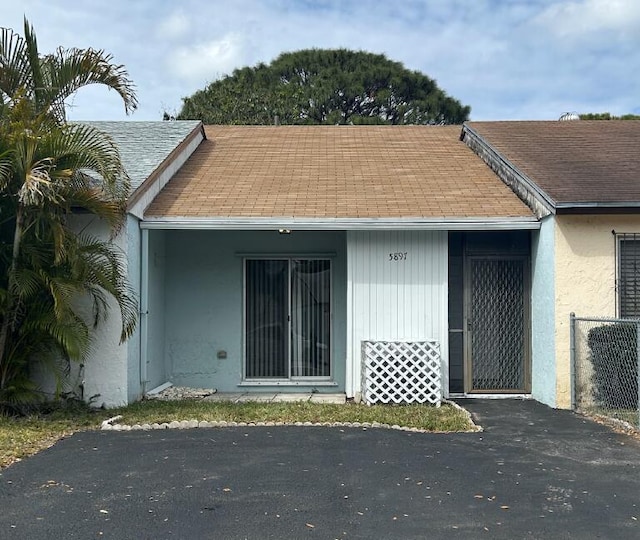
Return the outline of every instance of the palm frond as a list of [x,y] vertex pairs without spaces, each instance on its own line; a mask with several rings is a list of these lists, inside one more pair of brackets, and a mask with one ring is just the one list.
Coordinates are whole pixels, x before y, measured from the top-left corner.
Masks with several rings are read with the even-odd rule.
[[117,145],[109,136],[94,127],[83,124],[69,124],[58,130],[49,130],[47,136],[42,138],[39,144],[41,153],[55,157],[56,163],[56,174],[71,178],[74,171],[84,171],[94,178],[95,185],[100,185],[109,196],[122,194],[123,188],[127,188],[129,184],[129,179],[122,163]]
[[104,85],[118,93],[124,102],[125,112],[129,114],[135,110],[138,104],[134,84],[130,79],[124,66],[114,64],[112,55],[106,53],[102,50],[73,48],[69,49],[59,48],[55,54],[47,55],[43,60],[43,68],[47,70],[50,81],[51,87],[57,89],[57,95],[50,102],[62,106],[65,99],[73,94],[82,87],[92,84],[99,84]]
[[76,314],[72,312],[67,312],[65,317],[61,319],[55,316],[52,310],[43,309],[39,310],[34,310],[30,317],[23,324],[25,331],[30,332],[39,332],[50,337],[70,359],[78,361],[84,358],[87,352],[90,343],[89,330],[85,322]]
[[33,134],[27,133],[16,137],[12,154],[13,176],[22,180],[13,187],[20,203],[28,207],[38,207],[51,217],[70,213],[73,209],[82,208],[107,221],[115,235],[123,224],[125,219],[126,197],[129,191],[130,182],[122,164],[117,146],[101,132],[90,126],[76,125],[62,127],[47,125],[42,133]]
[[65,100],[83,87],[92,84],[100,84],[115,91],[122,97],[127,115],[134,111],[138,104],[134,85],[123,65],[114,64],[112,56],[101,50],[72,48],[68,49],[60,47],[53,54],[39,55],[36,36],[33,28],[25,17],[24,22],[24,38],[9,28],[0,28],[0,92],[3,102],[11,102],[21,96],[33,101],[39,113],[47,113],[60,124],[66,121]]
[[9,183],[10,183],[13,175],[13,154],[12,150],[8,149],[0,153],[0,195],[7,195],[5,193]]
[[69,314],[73,312],[76,307],[74,303],[84,288],[81,284],[62,276],[51,277],[42,272],[41,277],[43,281],[47,285],[50,296],[53,301],[53,312],[58,320],[64,320]]
[[30,76],[28,81],[29,85],[29,95],[33,97],[36,104],[39,110],[43,111],[49,107],[46,101],[47,84],[43,77],[41,66],[41,59],[38,50],[36,36],[32,25],[24,17],[24,37],[26,57],[29,67]]
[[34,297],[41,289],[42,284],[38,273],[28,268],[19,268],[16,272],[14,281],[15,293],[20,297],[24,299],[29,299]]
[[120,229],[125,218],[125,211],[126,199],[123,197],[109,198],[105,198],[104,192],[92,184],[87,185],[85,182],[77,182],[76,186],[65,186],[62,192],[63,197],[67,204],[69,209],[83,210],[92,214],[97,217],[106,221],[112,229],[112,235],[115,235]]
[[86,283],[90,283],[94,287],[103,291],[115,299],[121,314],[121,343],[132,336],[135,330],[138,318],[138,303],[135,293],[126,280],[126,256],[110,242],[103,242],[84,234],[78,237],[80,247],[79,258],[85,266]]
[[0,28],[0,92],[2,95],[2,101],[7,102],[14,98],[20,89],[26,89],[30,88],[29,82],[30,78],[30,73],[26,50],[26,43],[24,38],[9,28]]

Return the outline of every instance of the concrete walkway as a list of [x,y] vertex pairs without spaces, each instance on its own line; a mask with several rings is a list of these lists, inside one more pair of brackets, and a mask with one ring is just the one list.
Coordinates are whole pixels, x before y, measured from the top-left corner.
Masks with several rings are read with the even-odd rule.
[[335,404],[344,404],[346,401],[346,396],[342,393],[328,394],[330,393],[288,393],[256,392],[250,392],[226,393],[216,393],[202,399],[205,401],[211,401],[215,402],[224,401],[230,401],[235,403],[248,402],[267,402],[274,403],[297,402],[305,402]]
[[640,442],[566,411],[555,411],[532,401],[460,401],[486,429],[482,433],[426,434],[380,429],[312,427],[242,427],[119,433],[99,431],[78,433],[51,448],[0,472],[0,539],[66,538],[153,539],[177,538],[264,539],[318,538],[327,539],[595,539],[640,539]]

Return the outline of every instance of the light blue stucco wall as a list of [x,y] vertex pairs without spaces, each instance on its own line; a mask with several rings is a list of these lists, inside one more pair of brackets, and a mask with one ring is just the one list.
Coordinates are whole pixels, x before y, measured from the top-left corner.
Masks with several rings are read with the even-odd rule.
[[147,349],[146,354],[147,376],[146,391],[155,388],[168,380],[165,359],[165,315],[166,311],[165,298],[165,267],[166,263],[165,242],[165,231],[159,230],[149,230],[148,235],[148,281],[147,285],[148,297],[146,321],[147,327]]
[[556,407],[556,372],[555,349],[555,217],[549,216],[542,220],[540,230],[532,233],[532,297],[531,306],[532,348],[532,397],[537,400],[552,407]]
[[[128,215],[126,225],[126,246],[125,251],[127,259],[128,280],[138,302],[140,301],[141,283],[140,285],[141,269],[140,265],[141,259],[141,232],[139,226],[139,220],[133,216]],[[140,354],[141,342],[140,330],[141,326],[139,317],[135,332],[127,342],[127,394],[129,402],[135,401],[141,398]]]
[[[295,231],[290,234],[280,234],[276,231],[189,231],[165,231],[165,361],[168,379],[175,384],[196,387],[212,387],[222,392],[245,390],[293,392],[315,389],[320,392],[343,392],[345,387],[346,331],[346,234],[338,231],[313,232]],[[242,344],[243,306],[243,254],[257,255],[332,254],[333,302],[333,357],[332,374],[335,386],[318,385],[241,387],[243,357]],[[226,351],[226,358],[218,359],[218,351]]]

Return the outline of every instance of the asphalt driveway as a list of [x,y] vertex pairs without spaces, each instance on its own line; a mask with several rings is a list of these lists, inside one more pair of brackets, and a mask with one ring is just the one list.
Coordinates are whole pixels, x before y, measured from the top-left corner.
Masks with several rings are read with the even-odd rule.
[[422,434],[379,429],[306,427],[265,427],[123,432],[94,432],[77,434],[45,451],[0,473],[0,539],[76,538],[143,539],[185,538],[254,539],[320,538],[324,539],[495,538],[640,538],[640,442],[565,411],[554,411],[533,401],[462,401],[486,430],[478,434]]

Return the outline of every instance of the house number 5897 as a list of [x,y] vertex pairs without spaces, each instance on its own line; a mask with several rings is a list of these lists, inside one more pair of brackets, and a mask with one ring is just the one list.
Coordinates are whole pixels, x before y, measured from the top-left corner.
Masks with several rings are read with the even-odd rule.
[[389,261],[402,261],[407,260],[408,256],[408,252],[391,252],[393,253],[389,253]]

